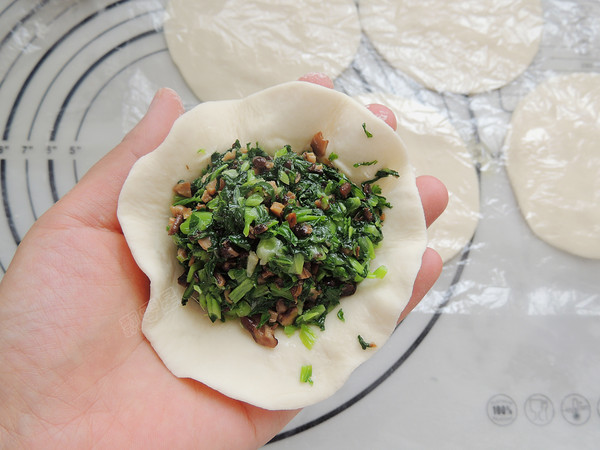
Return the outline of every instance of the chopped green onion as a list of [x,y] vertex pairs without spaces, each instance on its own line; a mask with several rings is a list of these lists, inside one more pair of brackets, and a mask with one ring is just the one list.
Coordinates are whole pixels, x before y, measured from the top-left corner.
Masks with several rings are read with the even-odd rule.
[[326,309],[324,305],[320,304],[312,308],[301,315],[296,319],[296,323],[307,323],[312,321],[318,318],[324,313]]
[[260,260],[263,265],[267,263],[276,256],[278,252],[283,248],[283,244],[278,238],[273,237],[266,239],[261,239],[257,246],[256,253]]
[[304,262],[304,255],[301,253],[295,253],[293,259],[293,273],[297,274],[301,274],[303,270]]
[[345,319],[344,314],[342,309],[340,308],[337,314],[338,319],[342,321],[343,322],[345,322]]
[[363,162],[355,163],[354,162],[353,167],[357,168],[361,166],[369,166],[377,164],[379,162],[376,160],[372,160],[374,161]]
[[286,147],[284,147],[280,149],[275,153],[274,158],[276,159],[287,154],[288,154],[288,148]]
[[312,375],[312,365],[305,365],[301,367],[300,381],[304,383],[309,383],[312,387],[313,383],[313,380],[311,379]]
[[388,271],[387,267],[384,265],[380,265],[376,270],[372,272],[367,275],[367,278],[372,279],[376,278],[377,279],[383,279],[387,273]]
[[308,325],[302,324],[300,326],[300,331],[299,336],[302,342],[309,351],[313,347],[316,340],[316,336],[312,329]]
[[209,318],[213,322],[221,318],[221,308],[220,304],[218,300],[215,296],[210,295],[206,295],[207,310]]
[[249,292],[253,289],[254,285],[253,281],[251,279],[247,279],[242,282],[234,289],[233,289],[229,295],[230,300],[236,303]]
[[373,134],[369,132],[366,128],[366,123],[363,123],[362,126],[363,129],[365,134],[367,137],[368,138],[374,137],[373,136]]
[[298,329],[299,328],[293,325],[286,325],[288,326],[284,326],[284,333],[287,335],[285,336],[291,337]]

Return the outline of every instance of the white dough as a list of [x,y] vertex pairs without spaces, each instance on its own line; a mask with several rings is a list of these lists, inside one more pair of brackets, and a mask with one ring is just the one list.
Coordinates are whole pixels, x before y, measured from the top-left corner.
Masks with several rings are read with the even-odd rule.
[[479,182],[471,155],[453,125],[434,109],[418,102],[390,94],[379,93],[356,96],[358,100],[364,104],[377,103],[386,105],[395,113],[398,125],[397,132],[404,142],[410,162],[414,167],[416,175],[431,175],[441,180],[449,191],[449,200],[447,208],[442,214],[428,229],[429,246],[438,252],[445,263],[457,255],[471,240],[479,221]]
[[[193,378],[229,396],[268,409],[290,409],[302,407],[325,399],[339,389],[355,368],[375,353],[377,348],[363,350],[358,342],[358,334],[381,348],[393,331],[398,317],[408,302],[426,243],[424,216],[413,173],[398,135],[361,105],[345,95],[330,89],[304,82],[290,82],[263,91],[241,100],[202,103],[178,119],[166,139],[156,150],[140,159],[133,167],[123,187],[119,200],[118,215],[122,228],[135,260],[151,281],[151,296],[143,321],[142,330],[164,363],[176,376]],[[243,143],[255,142],[272,154],[287,143],[297,152],[309,148],[311,137],[319,131],[329,140],[328,151],[340,155],[334,163],[357,183],[369,179],[381,168],[390,168],[399,171],[400,178],[388,177],[380,181],[383,193],[393,206],[386,214],[383,245],[378,249],[372,268],[385,264],[389,270],[384,280],[368,279],[359,285],[356,294],[341,300],[346,322],[339,321],[335,310],[327,315],[325,332],[317,332],[318,339],[311,351],[304,347],[297,335],[287,338],[279,328],[275,333],[280,343],[273,349],[258,346],[238,321],[212,322],[195,302],[180,306],[183,289],[176,282],[182,270],[176,260],[176,248],[166,231],[173,186],[179,179],[195,179],[214,151],[226,151],[237,138]],[[314,386],[299,381],[301,366],[312,364]],[[352,163],[364,161],[364,154],[377,155],[380,164],[355,168]],[[362,126],[363,122],[374,137],[367,139]]]
[[511,126],[505,145],[507,171],[521,211],[528,224],[536,235],[546,242],[565,251],[587,258],[600,258],[600,74],[587,73],[558,76],[545,81],[521,101],[513,114]]
[[168,7],[168,15],[164,25],[165,34],[170,54],[191,89],[202,101],[240,98],[267,87],[283,82],[295,80],[309,72],[322,72],[334,79],[350,64],[356,53],[360,42],[360,27],[356,5],[352,0],[282,0],[275,2],[264,0],[171,0]]
[[542,8],[540,0],[360,0],[359,9],[362,26],[376,48],[389,63],[431,89],[459,93],[479,93],[498,88],[512,81],[528,67],[537,52],[542,33]]

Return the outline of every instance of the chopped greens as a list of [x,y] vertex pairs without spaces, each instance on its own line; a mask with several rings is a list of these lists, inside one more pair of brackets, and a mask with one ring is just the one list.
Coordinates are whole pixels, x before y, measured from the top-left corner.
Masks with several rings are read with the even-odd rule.
[[305,365],[301,367],[300,381],[304,383],[309,383],[312,387],[313,383],[313,380],[311,379],[312,375],[312,365]]
[[345,322],[345,319],[343,310],[340,308],[337,314],[338,319],[342,321],[343,322]]
[[372,138],[373,136],[373,134],[366,129],[366,123],[362,123],[362,127],[367,138]]
[[376,347],[376,345],[372,343],[367,342],[363,339],[361,335],[358,335],[358,339],[359,343],[363,350],[367,350],[365,349],[370,348]]
[[[257,343],[270,347],[278,345],[273,330],[281,325],[288,336],[299,330],[300,340],[311,349],[316,339],[313,327],[324,329],[325,316],[340,303],[340,298],[354,293],[357,284],[366,278],[382,278],[387,270],[383,265],[371,273],[369,265],[381,240],[384,209],[391,207],[382,195],[379,187],[368,182],[358,186],[332,166],[324,156],[325,141],[321,139],[319,151],[297,154],[287,145],[270,156],[256,144],[242,147],[238,140],[225,152],[212,154],[210,163],[194,181],[180,180],[174,187],[174,196],[167,230],[177,248],[177,258],[184,270],[178,281],[185,287],[182,304],[194,299],[205,311],[212,322],[239,319]],[[395,171],[384,169],[377,172],[375,180],[389,175],[398,176]],[[343,320],[341,309],[337,316]]]
[[361,166],[369,166],[377,164],[378,162],[377,160],[373,160],[373,161],[364,162],[356,163],[353,164],[353,167],[357,168]]

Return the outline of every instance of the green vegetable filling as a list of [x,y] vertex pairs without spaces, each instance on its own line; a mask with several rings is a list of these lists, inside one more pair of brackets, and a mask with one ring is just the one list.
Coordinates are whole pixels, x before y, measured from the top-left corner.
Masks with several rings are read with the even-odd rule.
[[300,381],[304,383],[309,383],[312,387],[313,383],[313,380],[311,379],[312,375],[312,365],[305,365],[301,367]]
[[372,343],[368,342],[367,343],[361,335],[358,335],[357,337],[360,345],[363,350],[365,350],[368,348],[372,348],[376,347],[376,345]]
[[[286,146],[280,149],[271,157],[257,145],[242,147],[238,141],[226,152],[212,154],[210,163],[194,181],[176,183],[168,232],[177,247],[177,258],[184,270],[178,281],[186,288],[181,301],[185,305],[191,298],[205,310],[212,321],[240,319],[257,343],[270,347],[278,345],[272,331],[278,326],[284,327],[285,333],[290,336],[298,330],[303,344],[312,349],[316,338],[312,325],[323,330],[326,315],[340,303],[340,297],[354,294],[357,284],[366,278],[382,278],[388,270],[383,265],[371,272],[369,265],[382,238],[383,209],[391,207],[373,181],[388,175],[397,176],[397,172],[385,169],[378,171],[375,179],[358,186],[330,165],[329,161],[310,152],[299,155]],[[344,320],[341,309],[337,317]]]

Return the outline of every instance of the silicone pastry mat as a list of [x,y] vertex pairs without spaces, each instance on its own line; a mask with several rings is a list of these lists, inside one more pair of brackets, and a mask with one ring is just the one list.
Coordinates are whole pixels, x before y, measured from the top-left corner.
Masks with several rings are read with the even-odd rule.
[[[266,447],[276,449],[361,448],[595,448],[600,440],[600,389],[597,382],[600,365],[598,317],[600,313],[600,261],[575,257],[545,244],[533,235],[521,216],[503,165],[502,145],[512,113],[519,101],[546,78],[569,72],[600,72],[600,3],[593,0],[544,1],[544,29],[540,50],[525,74],[501,89],[475,95],[440,94],[426,89],[382,60],[365,34],[352,65],[335,81],[336,88],[351,95],[379,91],[403,96],[434,107],[453,124],[468,147],[479,176],[481,199],[480,221],[470,245],[448,263],[433,290],[370,361],[359,368],[340,392],[326,401],[305,409]],[[198,103],[171,61],[162,32],[165,5],[159,1],[99,0],[82,2],[59,0],[3,0],[0,4],[0,178],[2,197],[0,268],[4,273],[21,239],[35,220],[79,180],[89,167],[116,144],[143,115],[156,89],[168,85],[181,94],[187,110]],[[140,326],[142,311],[133,311],[121,321],[125,339]]]

